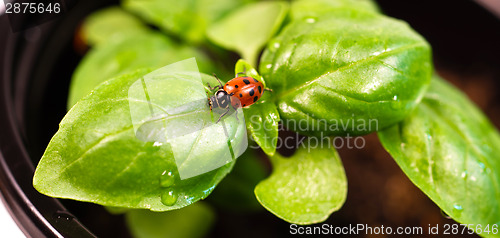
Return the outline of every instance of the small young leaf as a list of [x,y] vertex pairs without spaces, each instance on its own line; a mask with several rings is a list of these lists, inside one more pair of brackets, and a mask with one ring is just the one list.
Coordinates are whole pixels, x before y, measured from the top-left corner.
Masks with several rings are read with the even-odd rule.
[[138,19],[134,16],[120,8],[115,6],[96,11],[86,18],[82,26],[83,36],[86,42],[90,45],[94,45],[103,43],[114,38],[118,38],[133,34],[141,34],[148,31],[146,26]]
[[325,15],[335,16],[353,14],[352,11],[366,11],[374,13],[378,13],[380,12],[379,8],[376,3],[372,0],[297,0],[292,3],[290,11],[290,15],[292,19],[296,20],[300,20],[309,19],[309,21],[313,21],[316,18]]
[[[498,132],[479,109],[464,95],[458,90],[438,77],[432,79],[429,90],[419,105],[408,117],[398,124],[379,133],[379,137],[383,145],[414,184],[426,194],[447,214],[460,223],[486,226],[500,225],[500,208],[498,204],[500,197],[500,136]],[[499,237],[499,235],[482,233],[486,237]]]
[[127,35],[99,45],[86,54],[84,58],[77,68],[74,74],[71,82],[68,103],[68,109],[72,107],[76,102],[91,92],[99,84],[113,77],[142,68],[157,68],[167,64],[193,57],[197,58],[201,72],[210,73],[215,72],[214,68],[205,55],[192,48],[185,46],[177,45],[161,34],[150,32],[145,32],[141,34]]
[[[244,108],[245,116],[247,127],[255,141],[262,149],[267,154],[271,156],[275,153],[276,149],[278,133],[279,114],[275,105],[270,100],[272,92],[266,92],[259,101],[250,106],[251,107]],[[265,81],[252,66],[245,61],[241,59],[236,63],[235,70],[235,76],[248,76],[256,79],[262,81],[265,87]]]
[[[243,121],[239,122],[233,117],[226,118],[219,124],[201,129],[184,136],[163,143],[143,140],[139,138],[140,126],[135,134],[137,116],[132,111],[133,105],[142,103],[142,108],[154,110],[164,110],[166,114],[176,111],[173,117],[181,124],[184,119],[184,125],[177,127],[182,130],[190,129],[190,122],[210,115],[204,87],[207,82],[217,83],[213,77],[202,75],[202,83],[197,72],[182,74],[166,74],[164,68],[151,73],[147,70],[141,70],[106,81],[74,106],[61,121],[59,130],[51,140],[36,169],[33,181],[34,186],[39,192],[53,197],[66,198],[95,203],[107,206],[150,209],[156,211],[163,211],[177,209],[193,203],[208,196],[221,179],[230,171],[234,163],[234,158],[242,153],[240,143],[246,143],[246,129]],[[221,158],[227,158],[229,144],[233,149],[233,160],[223,166],[197,176],[184,179],[180,169],[202,167]],[[142,100],[130,91],[137,82],[147,84],[155,80],[165,83],[144,87],[148,100]],[[200,99],[204,108],[199,108],[200,104],[187,104]],[[150,94],[155,90],[159,95]],[[181,142],[184,147],[176,147]],[[142,125],[149,125],[147,120]],[[182,153],[180,158],[176,152]]]
[[287,13],[289,5],[288,2],[274,1],[268,2],[259,2],[247,5],[238,9],[210,26],[207,32],[208,38],[217,44],[225,48],[236,51],[242,55],[244,59],[248,60],[252,65],[256,66],[258,56],[261,50],[273,35],[277,32]]
[[392,125],[403,119],[418,103],[428,86],[432,72],[431,55],[429,44],[405,23],[388,17],[363,11],[351,16],[325,16],[312,20],[308,19],[293,21],[274,39],[270,42],[262,57],[259,71],[273,90],[273,98],[285,123],[298,126],[289,129],[309,135],[321,136],[350,134],[355,135],[366,134]]
[[249,107],[244,109],[245,120],[247,125],[247,128],[256,142],[267,155],[273,156],[276,151],[276,149],[278,138],[278,131],[279,115],[278,111],[276,107],[272,102],[258,102],[254,104]]
[[175,34],[187,41],[193,43],[202,43],[205,39],[205,33],[207,28],[214,22],[235,9],[254,0],[221,0],[217,1],[209,0],[192,0],[188,1],[170,0],[124,0],[121,5],[126,9],[137,14],[145,20],[150,23],[157,26],[166,32]]
[[134,238],[184,238],[188,237],[192,238],[201,237],[205,237],[215,220],[215,214],[211,207],[203,202],[198,202],[190,206],[177,210],[165,212],[154,212],[142,209],[136,209],[127,212],[125,216],[128,227]]
[[277,154],[271,158],[274,170],[271,176],[257,185],[255,189],[255,193],[259,201],[266,209],[287,222],[299,224],[310,224],[322,222],[328,218],[331,213],[339,209],[343,204],[347,195],[347,182],[343,166],[337,153],[334,148],[324,148],[320,145],[313,145],[312,143],[307,146],[302,145],[291,158],[285,158]]
[[256,79],[260,81],[266,86],[265,80],[262,77],[257,71],[254,67],[244,60],[243,59],[239,59],[236,64],[235,67],[235,77],[242,76],[248,76]]

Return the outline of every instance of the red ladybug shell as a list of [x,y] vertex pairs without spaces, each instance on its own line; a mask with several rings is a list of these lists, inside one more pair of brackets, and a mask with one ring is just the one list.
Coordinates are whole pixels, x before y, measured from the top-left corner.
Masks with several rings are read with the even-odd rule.
[[232,79],[225,84],[223,88],[228,94],[232,95],[231,99],[235,97],[240,100],[231,100],[232,104],[234,108],[243,107],[249,106],[257,101],[262,96],[264,89],[263,83],[254,78],[245,76],[246,77],[239,77]]

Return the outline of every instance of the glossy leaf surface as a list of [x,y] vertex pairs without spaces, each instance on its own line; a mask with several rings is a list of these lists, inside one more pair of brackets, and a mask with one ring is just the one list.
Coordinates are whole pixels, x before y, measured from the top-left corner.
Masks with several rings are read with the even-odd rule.
[[304,147],[304,143],[294,155],[288,158],[283,157],[277,154],[271,158],[273,166],[273,172],[271,176],[257,185],[255,189],[255,193],[259,201],[266,209],[287,222],[299,224],[310,224],[322,222],[328,218],[331,213],[339,209],[343,204],[347,195],[347,182],[343,166],[337,153],[333,148],[322,148],[317,144],[311,143]]
[[109,7],[93,13],[84,20],[82,27],[83,36],[86,42],[90,45],[97,45],[113,39],[124,37],[134,34],[141,34],[148,31],[147,27],[137,18],[131,14],[118,7]]
[[68,109],[72,107],[76,102],[91,92],[99,84],[113,77],[142,68],[157,68],[172,63],[194,57],[198,60],[200,71],[208,73],[215,72],[212,64],[205,55],[190,47],[186,46],[178,45],[159,33],[147,32],[141,34],[129,35],[98,45],[86,54],[84,58],[75,71],[71,82],[68,103]]
[[[67,114],[61,122],[59,129],[50,142],[36,170],[33,183],[38,191],[49,196],[97,203],[106,206],[149,209],[156,211],[163,211],[181,208],[208,196],[217,184],[232,168],[234,161],[206,173],[185,179],[179,174],[182,168],[195,168],[201,164],[208,164],[219,158],[225,157],[228,152],[228,145],[246,141],[246,130],[243,122],[238,124],[234,117],[223,120],[226,129],[222,130],[220,125],[206,128],[164,143],[157,141],[147,141],[140,138],[138,132],[134,133],[136,123],[131,120],[135,117],[131,113],[131,103],[141,104],[146,108],[173,108],[177,110],[176,124],[184,120],[186,125],[196,119],[210,114],[206,98],[205,86],[207,82],[216,83],[215,79],[206,75],[202,75],[203,82],[193,74],[185,74],[181,77],[167,80],[171,75],[165,75],[160,69],[149,74],[149,70],[141,70],[134,73],[124,75],[107,81],[99,86],[89,95],[77,103]],[[130,88],[137,82],[141,82],[146,76],[158,80],[165,78],[159,86],[163,88],[148,87],[149,93],[153,90],[159,91],[158,95],[151,95],[151,100],[146,101],[136,97],[130,97]],[[182,148],[188,148],[185,159],[174,158],[174,150],[179,143]],[[201,110],[197,104],[185,104],[191,100],[195,101],[203,98]],[[161,97],[155,101],[152,96]],[[237,156],[241,151],[233,151]],[[163,102],[160,106],[154,103]]]
[[158,27],[168,33],[172,33],[189,42],[194,43],[200,43],[204,41],[207,28],[213,23],[225,15],[247,3],[252,2],[251,0],[221,0],[217,1],[209,0],[192,0],[188,1],[168,0],[124,0],[121,5],[126,9],[137,14],[146,21]]
[[404,22],[376,14],[361,11],[352,16],[326,17],[293,21],[274,39],[268,44],[261,61],[260,70],[269,87],[273,89],[273,98],[285,123],[294,127],[289,129],[309,135],[323,136],[330,135],[355,135],[366,134],[389,126],[403,119],[419,102],[429,83],[432,69],[430,48],[426,41]]
[[[490,230],[495,223],[498,228],[500,224],[500,209],[498,205],[500,198],[500,161],[498,160],[500,152],[500,136],[498,132],[481,111],[463,94],[444,80],[436,77],[432,82],[428,92],[420,104],[411,115],[398,124],[379,133],[379,137],[383,145],[414,184],[426,194],[447,214],[460,223],[469,224],[475,224],[472,228],[479,224],[484,228],[489,224]],[[498,233],[494,234],[480,233],[486,237],[498,237]]]
[[207,32],[207,36],[215,43],[227,49],[236,51],[253,65],[256,65],[258,56],[263,47],[278,30],[285,17],[289,7],[287,2],[277,1],[268,1],[266,2],[259,2],[247,5],[238,9],[211,25]]

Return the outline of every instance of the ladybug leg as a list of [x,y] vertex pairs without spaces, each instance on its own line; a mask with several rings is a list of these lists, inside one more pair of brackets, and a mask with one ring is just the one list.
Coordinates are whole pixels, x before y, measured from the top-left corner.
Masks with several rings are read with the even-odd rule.
[[217,77],[215,73],[213,73],[213,75],[217,80],[219,82],[220,86],[219,88],[223,88],[223,85],[219,78]]
[[218,86],[213,87],[212,88],[208,82],[207,85],[209,89],[209,90],[213,91],[215,89],[219,90],[220,88],[220,86],[216,85]]
[[208,103],[210,110],[211,112],[212,110],[212,103],[209,97],[208,99]]
[[217,121],[216,124],[219,123],[219,122],[222,118],[224,116],[228,113],[230,109],[229,108],[222,114],[221,115]]
[[265,88],[264,91],[267,91],[272,92],[274,90],[267,88]]

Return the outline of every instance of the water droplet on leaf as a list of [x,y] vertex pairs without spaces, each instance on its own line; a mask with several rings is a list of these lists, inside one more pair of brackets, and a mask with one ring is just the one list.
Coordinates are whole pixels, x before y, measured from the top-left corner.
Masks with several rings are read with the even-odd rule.
[[177,200],[177,195],[172,191],[164,191],[161,196],[161,201],[164,205],[171,206],[175,204]]
[[159,142],[154,142],[153,146],[158,147],[163,145],[163,143]]
[[160,186],[163,187],[169,187],[173,185],[175,181],[175,177],[172,171],[168,171],[164,170],[160,177]]
[[463,207],[462,206],[458,204],[454,204],[453,207],[453,213],[457,215],[458,215],[463,211]]
[[275,52],[281,45],[281,42],[277,40],[272,40],[269,44],[269,49],[271,52]]
[[274,48],[277,49],[280,47],[280,43],[278,42],[274,42],[273,45]]
[[308,23],[315,23],[316,21],[316,19],[311,17],[309,18],[307,18],[304,20]]

